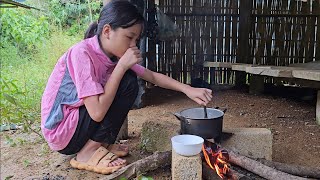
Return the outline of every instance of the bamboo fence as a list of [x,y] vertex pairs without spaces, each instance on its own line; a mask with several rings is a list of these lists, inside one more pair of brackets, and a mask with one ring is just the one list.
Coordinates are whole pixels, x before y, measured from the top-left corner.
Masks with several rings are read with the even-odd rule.
[[172,40],[162,41],[157,43],[152,40],[148,40],[148,46],[147,67],[151,69],[170,76],[184,83],[190,83],[192,78],[200,78],[213,84],[234,84],[234,72],[224,68],[203,68],[201,64],[205,61],[219,62],[244,63],[263,65],[267,65],[286,66],[293,63],[305,63],[317,60],[320,60],[320,30],[319,26],[320,16],[320,0],[219,0],[160,0],[158,7],[176,23],[180,30],[180,36]]

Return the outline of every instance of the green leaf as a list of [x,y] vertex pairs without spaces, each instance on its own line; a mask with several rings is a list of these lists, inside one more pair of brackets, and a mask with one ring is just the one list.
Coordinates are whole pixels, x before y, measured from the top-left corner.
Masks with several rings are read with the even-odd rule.
[[11,103],[15,105],[17,105],[16,99],[15,98],[11,96],[6,93],[3,93],[4,98]]

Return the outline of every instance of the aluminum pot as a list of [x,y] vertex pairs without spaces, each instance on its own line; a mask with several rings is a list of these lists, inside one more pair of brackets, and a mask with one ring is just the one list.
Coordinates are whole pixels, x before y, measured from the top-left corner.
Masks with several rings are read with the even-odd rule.
[[222,133],[223,119],[224,114],[226,110],[227,109],[221,110],[217,108],[206,108],[207,110],[207,117],[205,117],[205,115],[204,108],[190,108],[174,114],[176,117],[181,123],[181,134],[191,134],[199,136],[205,139],[220,138]]

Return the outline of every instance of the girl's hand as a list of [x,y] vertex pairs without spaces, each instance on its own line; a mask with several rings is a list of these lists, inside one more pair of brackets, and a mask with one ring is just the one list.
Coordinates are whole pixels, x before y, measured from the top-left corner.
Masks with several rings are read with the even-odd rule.
[[140,50],[136,47],[132,47],[128,48],[124,55],[120,58],[117,65],[119,65],[123,67],[126,70],[130,69],[132,66],[142,61],[142,58]]
[[188,87],[185,92],[186,95],[191,99],[196,102],[200,105],[205,106],[211,101],[212,97],[212,90],[204,88],[196,88],[189,86]]

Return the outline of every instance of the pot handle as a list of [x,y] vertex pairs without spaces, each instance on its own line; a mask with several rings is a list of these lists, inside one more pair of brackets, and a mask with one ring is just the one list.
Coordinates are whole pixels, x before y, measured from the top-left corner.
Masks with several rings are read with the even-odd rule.
[[[225,114],[227,110],[227,109],[228,108],[221,108],[220,110],[224,112]],[[219,109],[221,107],[215,107],[215,109]]]
[[182,116],[178,113],[173,113],[174,116],[176,116],[176,118],[184,124],[187,125],[191,125],[191,124],[190,120]]
[[173,113],[174,116],[180,121],[185,121],[185,118],[178,113]]

